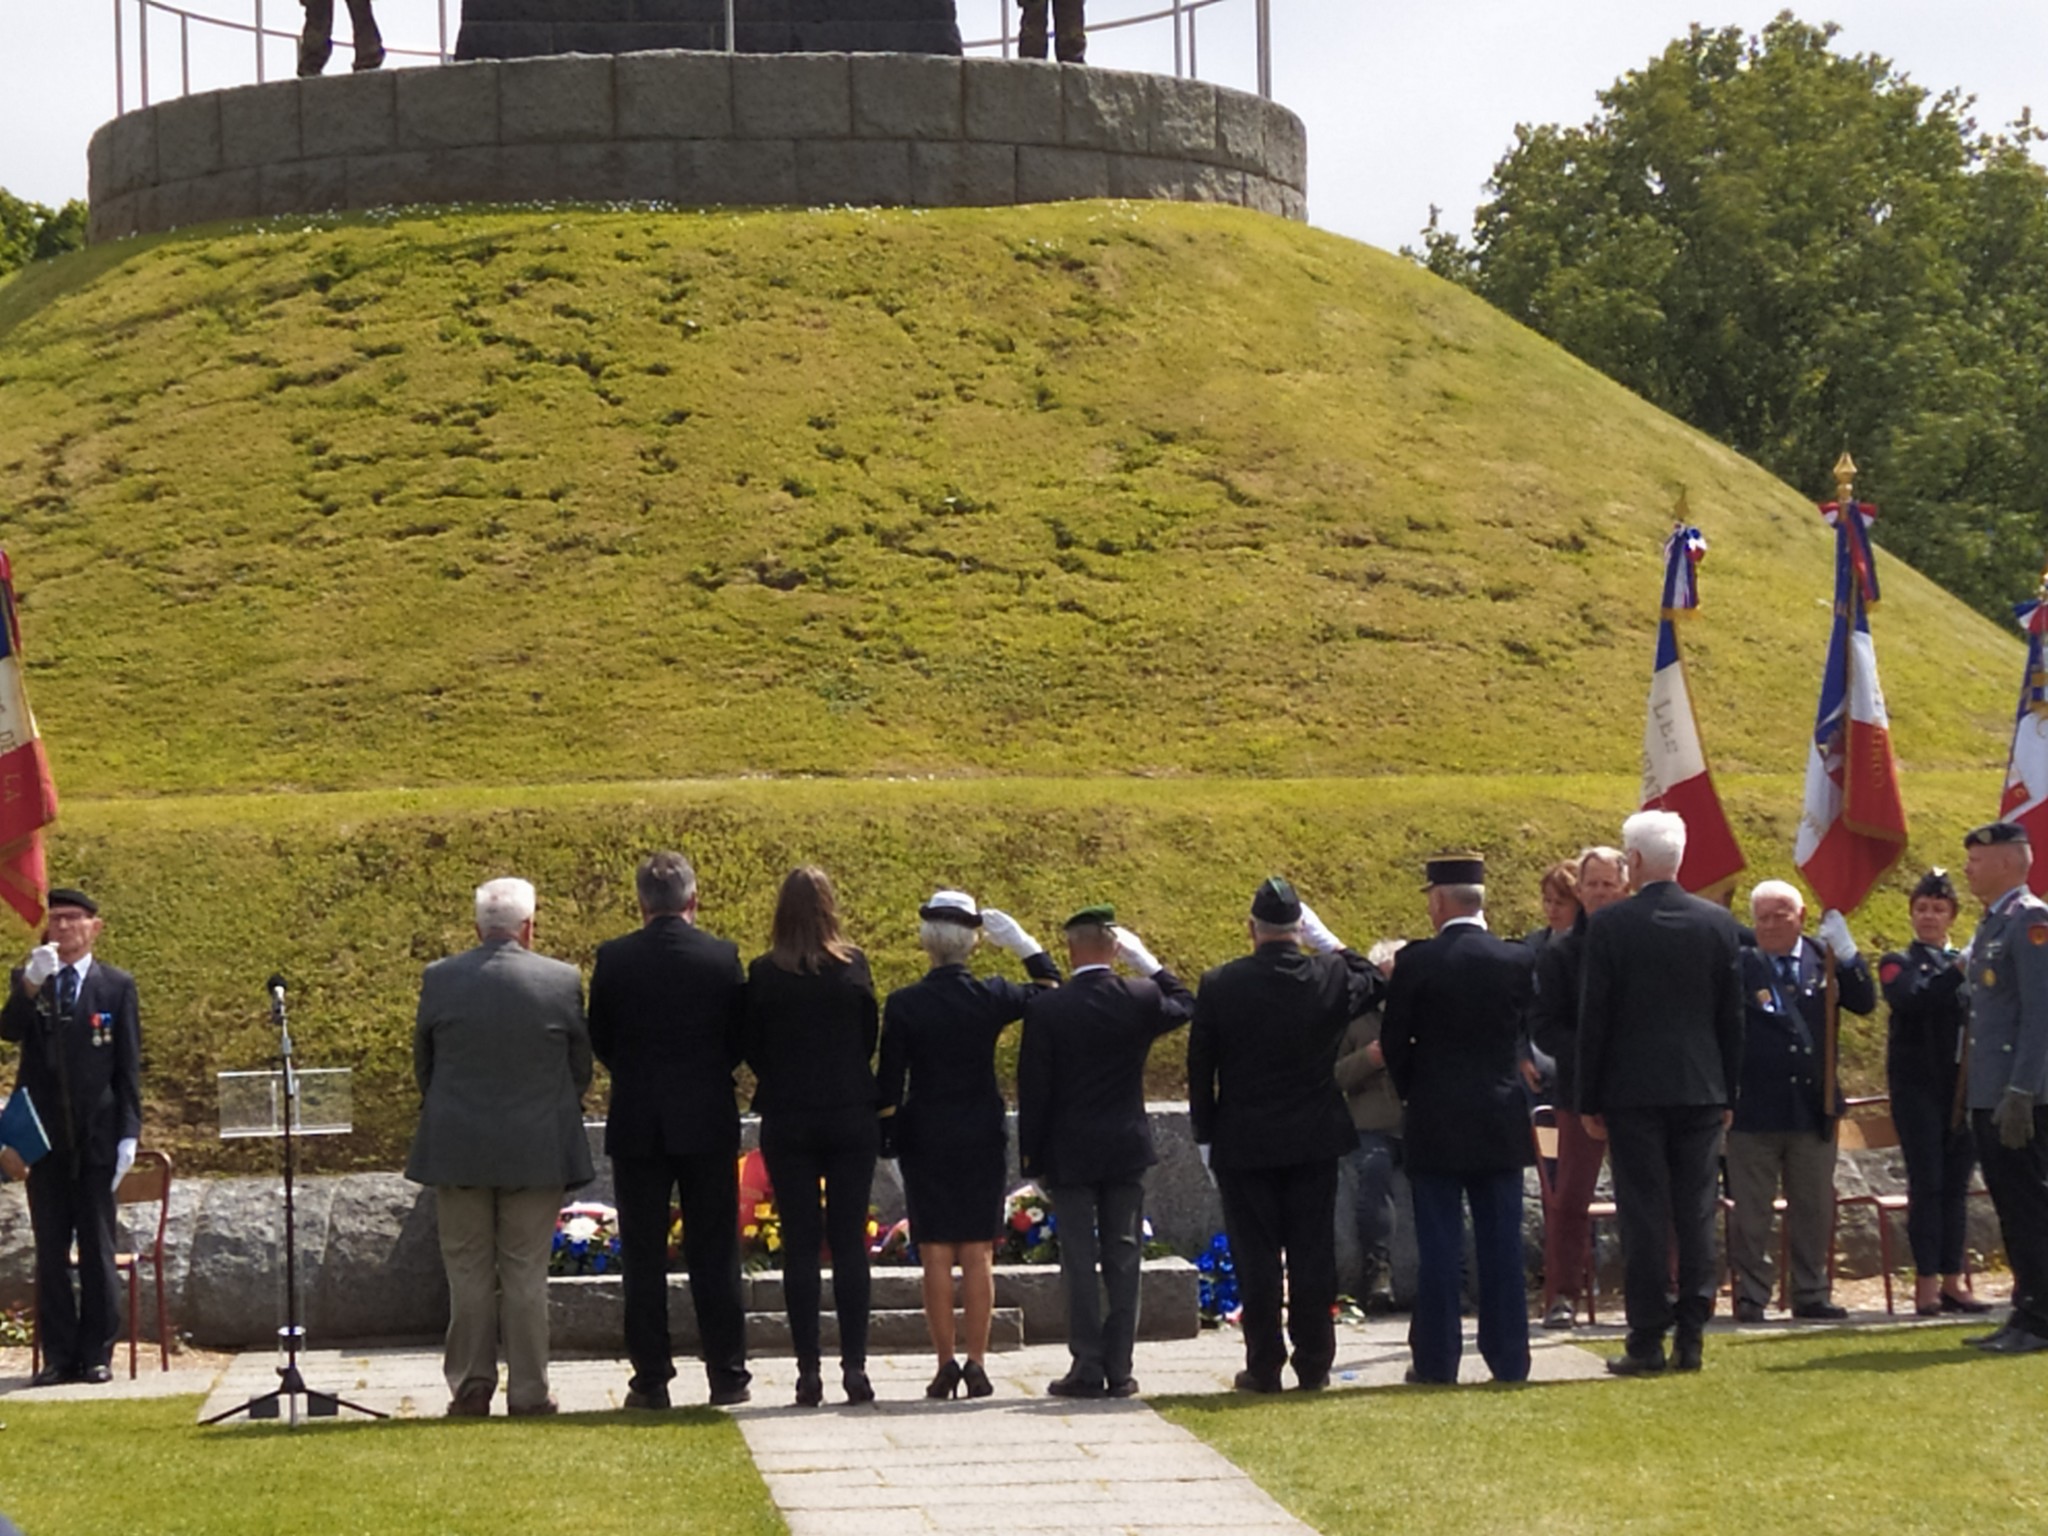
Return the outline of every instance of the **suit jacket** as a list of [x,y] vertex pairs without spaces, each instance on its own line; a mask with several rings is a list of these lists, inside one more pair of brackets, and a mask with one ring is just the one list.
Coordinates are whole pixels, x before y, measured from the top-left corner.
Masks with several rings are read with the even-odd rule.
[[1480,1173],[1519,1168],[1529,1163],[1532,1145],[1527,1106],[1518,1073],[1522,1021],[1533,988],[1528,946],[1496,937],[1475,923],[1453,922],[1432,938],[1403,947],[1390,980],[1382,1044],[1391,1076],[1405,1103],[1403,1164],[1417,1173]]
[[847,962],[828,961],[818,973],[785,970],[767,953],[749,964],[742,1037],[745,1056],[758,1081],[752,1107],[768,1121],[789,1114],[839,1113],[858,1108],[874,1115],[878,1097],[873,1065],[879,1034],[879,1014],[870,969],[865,955],[856,948]]
[[1893,1101],[1912,1096],[1946,1110],[1953,1104],[1963,1036],[1967,1029],[1971,995],[1955,952],[1914,941],[1902,952],[1887,953],[1879,963],[1879,976],[1889,1011],[1887,1047],[1887,1085]]
[[61,1018],[56,1011],[57,979],[53,975],[32,998],[25,990],[20,969],[13,972],[7,1001],[0,1008],[0,1038],[23,1045],[17,1080],[34,1101],[53,1150],[68,1153],[84,1164],[113,1166],[119,1139],[141,1137],[139,1007],[133,976],[94,958],[82,981],[71,1015]]
[[1024,986],[996,975],[977,979],[962,965],[937,966],[918,982],[890,993],[883,1010],[879,1086],[882,1114],[893,1117],[895,1148],[903,1153],[933,1152],[952,1147],[1002,1147],[1005,1141],[1004,1102],[995,1071],[995,1048],[1002,1031],[1022,1018],[1039,989],[1058,985],[1060,973],[1051,958],[1041,951],[1023,961],[1033,984]]
[[1085,971],[1031,999],[1026,1011],[1019,1061],[1019,1156],[1023,1173],[1049,1186],[1100,1184],[1137,1178],[1158,1160],[1145,1106],[1144,1074],[1153,1040],[1187,1022],[1194,1009],[1194,998],[1171,972],[1162,968],[1150,979],[1122,977],[1103,969]]
[[1576,1102],[1577,1037],[1582,957],[1587,916],[1582,910],[1570,932],[1552,937],[1538,948],[1533,978],[1533,993],[1528,1013],[1529,1041],[1553,1061],[1556,1075],[1555,1092],[1557,1101],[1567,1107]]
[[[1775,957],[1751,946],[1740,951],[1745,1011],[1743,1062],[1732,1130],[1746,1133],[1826,1132],[1845,1107],[1838,1083],[1834,1105],[1821,1105],[1826,1035],[1825,956],[1821,945],[1803,940],[1794,955],[1795,983],[1788,987],[1779,980]],[[1836,967],[1839,1008],[1862,1016],[1873,1012],[1877,993],[1868,965],[1860,955],[1854,962]]]
[[1576,1110],[1586,1115],[1628,1108],[1729,1106],[1739,1083],[1744,1033],[1738,927],[1726,909],[1685,892],[1673,881],[1659,881],[1589,917],[1582,952]]
[[1292,942],[1276,940],[1210,971],[1202,978],[1188,1043],[1189,1104],[1194,1140],[1212,1146],[1211,1167],[1220,1170],[1245,1170],[1286,1166],[1340,1156],[1357,1145],[1351,1117],[1335,1075],[1335,1057],[1352,1019],[1378,1005],[1384,980],[1363,956],[1348,950],[1328,955],[1309,955]]
[[612,1075],[604,1147],[611,1157],[650,1157],[737,1152],[740,1122],[733,1074],[740,1060],[744,977],[736,945],[703,932],[679,915],[666,915],[598,947],[589,990],[589,1027],[593,1052]]
[[580,973],[571,965],[532,953],[511,940],[494,940],[429,965],[423,978],[414,1033],[415,1073],[424,1101],[405,1176],[419,1184],[511,1188],[573,1187],[590,1181],[594,1170],[582,1121],[581,1096],[592,1077],[592,1048],[583,1010]]

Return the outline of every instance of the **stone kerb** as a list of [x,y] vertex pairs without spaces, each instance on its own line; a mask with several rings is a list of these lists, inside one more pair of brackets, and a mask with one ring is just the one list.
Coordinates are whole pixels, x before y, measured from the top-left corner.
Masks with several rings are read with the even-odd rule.
[[90,234],[94,242],[222,220],[431,204],[555,201],[771,206],[848,203],[920,206],[982,206],[1109,196],[1223,202],[1304,220],[1307,146],[1301,120],[1279,104],[1200,81],[1025,61],[883,54],[734,55],[676,51],[470,62],[435,68],[272,82],[180,98],[113,119],[95,134],[89,150]]

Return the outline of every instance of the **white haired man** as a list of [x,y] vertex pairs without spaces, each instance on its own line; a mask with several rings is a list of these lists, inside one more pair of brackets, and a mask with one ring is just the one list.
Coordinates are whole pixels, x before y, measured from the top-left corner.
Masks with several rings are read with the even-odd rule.
[[[1717,1160],[1740,1072],[1744,1018],[1739,968],[1740,933],[1727,910],[1687,893],[1675,883],[1685,847],[1685,825],[1676,813],[1645,810],[1624,821],[1621,836],[1634,895],[1590,916],[1583,949],[1576,1108],[1590,1136],[1608,1141],[1625,1257],[1626,1354],[1608,1361],[1615,1375],[1660,1373],[1666,1366],[1664,1339],[1675,1328],[1675,1367],[1700,1369],[1703,1334],[1717,1286],[1714,1235]],[[1670,1292],[1669,1255],[1674,1234],[1679,1253],[1676,1300]]]
[[[1757,945],[1742,950],[1742,986],[1746,1011],[1742,1071],[1726,1152],[1730,1201],[1730,1262],[1735,1275],[1737,1321],[1762,1322],[1772,1286],[1771,1230],[1774,1202],[1783,1186],[1793,1316],[1809,1320],[1841,1320],[1848,1314],[1831,1300],[1828,1254],[1834,1223],[1835,1121],[1844,1109],[1838,1088],[1833,1103],[1822,1102],[1827,1073],[1826,962],[1822,947],[1803,939],[1805,900],[1797,888],[1782,880],[1764,880],[1753,889],[1749,903]],[[1830,909],[1819,924],[1819,938],[1835,960],[1839,1005],[1852,1013],[1867,1015],[1876,1008],[1876,986],[1841,914]]]
[[429,965],[423,978],[414,1035],[415,1073],[424,1101],[405,1176],[435,1188],[440,1246],[448,1279],[451,1317],[443,1355],[452,1416],[486,1416],[497,1385],[497,1343],[503,1338],[508,1369],[507,1412],[515,1416],[555,1413],[548,1387],[547,1260],[565,1189],[590,1181],[594,1168],[582,1122],[581,1095],[591,1081],[593,1057],[576,967],[531,953],[536,898],[530,882],[510,877],[488,881],[474,893],[478,947]]

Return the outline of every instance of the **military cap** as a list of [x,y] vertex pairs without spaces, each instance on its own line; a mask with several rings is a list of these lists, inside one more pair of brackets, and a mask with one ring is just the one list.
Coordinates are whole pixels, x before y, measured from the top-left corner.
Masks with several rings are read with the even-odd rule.
[[1954,885],[1946,870],[1939,867],[1935,867],[1928,870],[1916,883],[1910,892],[1909,901],[1925,899],[1944,900],[1956,907],[1960,905]]
[[1298,923],[1301,916],[1302,904],[1292,884],[1282,877],[1272,876],[1263,881],[1254,893],[1250,910],[1251,917],[1258,922],[1274,927],[1287,927]]
[[1107,902],[1081,908],[1068,917],[1062,925],[1064,930],[1087,926],[1112,926],[1116,920],[1115,907]]
[[1479,885],[1485,883],[1485,868],[1483,855],[1471,852],[1439,855],[1425,862],[1425,888],[1449,885]]
[[955,890],[938,890],[919,909],[919,917],[924,921],[950,923],[973,928],[980,928],[984,923],[974,899],[966,893]]
[[66,907],[81,909],[89,915],[97,916],[99,910],[96,902],[83,890],[72,887],[57,887],[50,890],[46,904],[49,908]]
[[1966,833],[1963,840],[1965,848],[2010,844],[2030,845],[2030,839],[2027,829],[2021,824],[2001,820],[1979,826]]

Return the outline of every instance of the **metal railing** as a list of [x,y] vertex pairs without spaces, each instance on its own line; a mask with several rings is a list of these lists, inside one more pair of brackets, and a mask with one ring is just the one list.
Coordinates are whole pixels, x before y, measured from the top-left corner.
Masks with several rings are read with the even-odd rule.
[[[266,0],[248,0],[250,19],[242,20],[188,8],[171,0],[113,0],[117,115],[127,112],[129,52],[125,15],[131,5],[135,12],[134,54],[140,107],[151,104],[151,14],[175,23],[178,37],[179,95],[191,94],[193,27],[247,37],[253,45],[255,81],[267,80],[266,45],[274,41],[296,44],[299,32],[266,24]],[[1175,77],[1198,77],[1198,18],[1201,12],[1219,5],[1251,6],[1254,12],[1257,93],[1272,96],[1271,0],[1174,0],[1164,5],[1159,8],[1090,22],[1086,29],[1090,37],[1136,27],[1171,23]],[[451,0],[436,0],[438,47],[431,49],[385,45],[387,55],[445,63],[453,59],[449,12]],[[1010,0],[996,0],[1000,30],[996,37],[964,42],[968,52],[993,50],[1012,58],[1015,38],[1011,30]],[[733,51],[738,0],[725,0],[726,51]],[[297,14],[296,0],[268,0],[268,5]],[[336,38],[337,47],[352,46],[352,38]]]

